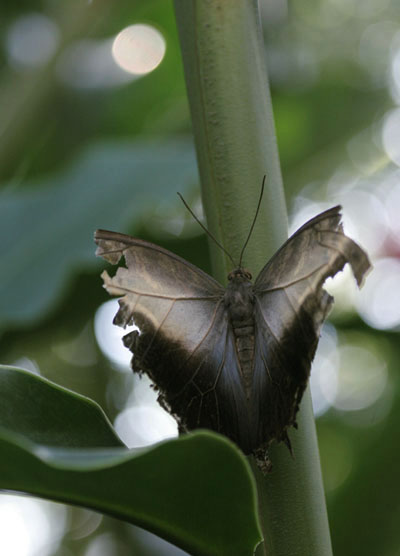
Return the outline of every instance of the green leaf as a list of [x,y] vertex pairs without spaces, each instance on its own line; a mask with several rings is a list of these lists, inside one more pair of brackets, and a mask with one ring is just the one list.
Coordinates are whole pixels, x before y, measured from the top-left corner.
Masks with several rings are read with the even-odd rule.
[[256,496],[254,480],[246,458],[229,440],[209,431],[201,431],[147,448],[129,450],[122,446],[100,408],[93,402],[32,374],[11,367],[0,367],[0,489],[31,494],[52,500],[84,506],[116,517],[146,528],[194,555],[214,556],[250,556],[260,539],[256,505]]
[[100,406],[90,399],[59,386],[39,376],[18,368],[0,365],[0,426],[8,430],[19,434],[34,442],[51,446],[58,446],[79,448],[100,447],[120,447],[124,445],[115,432]]
[[88,149],[74,165],[62,173],[40,183],[26,183],[23,190],[6,189],[1,195],[0,210],[0,234],[2,238],[0,249],[3,270],[0,275],[0,291],[6,291],[7,295],[0,296],[0,319],[1,327],[26,325],[35,321],[44,311],[49,310],[74,272],[97,264],[94,254],[93,234],[96,228],[102,228],[123,231],[137,223],[145,210],[161,199],[165,201],[176,197],[176,191],[186,191],[188,186],[196,182],[196,167],[192,144],[187,140],[172,140],[167,143],[143,142],[123,142],[103,143]]
[[260,537],[256,513],[256,499],[253,482],[246,460],[228,440],[213,433],[202,431],[146,449],[131,451],[119,449],[88,450],[51,448],[37,445],[0,429],[0,489],[23,492],[44,498],[88,507],[143,527],[195,555],[214,556],[251,556]]

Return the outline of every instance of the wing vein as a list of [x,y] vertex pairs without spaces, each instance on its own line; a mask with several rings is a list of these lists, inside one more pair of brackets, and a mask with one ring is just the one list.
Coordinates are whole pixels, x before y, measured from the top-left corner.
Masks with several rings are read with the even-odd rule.
[[280,365],[284,368],[285,368],[285,363],[284,363],[280,354],[280,342],[271,328],[266,319],[263,313],[261,308],[261,304],[258,298],[256,297],[257,304],[263,321],[270,334],[277,346],[277,349],[273,350],[275,351],[275,355],[279,361]]
[[178,297],[159,294],[149,293],[145,293],[128,288],[124,288],[123,286],[118,285],[114,286],[127,294],[132,294],[140,296],[157,298],[164,299],[169,299],[175,301],[181,301],[190,300],[194,301],[199,300],[217,300],[221,299],[221,296],[207,296],[201,297],[197,296],[187,297]]
[[350,262],[348,258],[339,248],[335,246],[329,245],[324,244],[323,242],[318,239],[317,238],[318,243],[323,247],[327,249],[332,249],[332,250],[337,252],[340,256],[344,258],[345,262]]
[[279,340],[278,339],[272,330],[267,321],[263,313],[261,308],[261,304],[257,297],[256,296],[257,305],[258,305],[261,316],[266,326],[271,334],[271,335],[275,341],[276,342],[279,344]]
[[[210,332],[211,331],[215,321],[218,309],[220,305],[221,300],[216,306],[209,326],[203,337],[183,363],[179,370],[181,370],[188,362],[192,357],[196,351],[200,348],[201,344],[203,343]],[[201,367],[202,361],[201,361],[190,378],[178,393],[175,394],[172,399],[173,399],[180,395],[189,383],[193,382]]]
[[257,294],[261,294],[279,290],[287,288],[297,283],[307,279],[320,270],[325,266],[326,266],[326,263],[323,263],[308,274],[304,275],[299,278],[285,284],[280,285],[269,288],[263,289],[259,289],[257,288],[256,292]]
[[160,322],[155,330],[152,338],[141,357],[141,361],[144,361],[146,356],[148,352],[151,348],[153,344],[163,325],[167,319],[173,308],[176,300],[172,300],[172,302],[167,312],[161,322]]
[[[295,316],[295,318],[303,334],[305,340],[307,339],[307,335],[303,325],[303,319],[300,319],[299,315],[294,306],[291,299],[290,298],[286,289],[283,289],[284,293],[287,300]],[[315,296],[314,292],[313,293]]]
[[221,301],[216,305],[216,306],[209,326],[203,337],[190,354],[185,361],[184,364],[186,364],[193,355],[199,348],[206,338],[210,332],[214,324]]

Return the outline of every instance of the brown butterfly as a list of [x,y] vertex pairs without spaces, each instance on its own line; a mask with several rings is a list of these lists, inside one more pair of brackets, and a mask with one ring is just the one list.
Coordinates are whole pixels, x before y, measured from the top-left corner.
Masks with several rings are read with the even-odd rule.
[[271,441],[284,441],[290,447],[287,430],[290,426],[296,426],[296,414],[309,377],[311,363],[315,353],[322,324],[334,300],[322,287],[327,277],[335,275],[348,261],[359,286],[370,265],[367,254],[353,241],[343,234],[339,205],[311,219],[289,238],[264,267],[252,284],[250,272],[239,265],[229,274],[226,288],[201,270],[178,256],[154,244],[122,234],[100,230],[95,233],[98,254],[114,265],[124,256],[127,268],[120,267],[113,278],[103,271],[104,286],[111,295],[123,296],[119,301],[120,308],[113,322],[122,327],[135,323],[140,329],[124,336],[124,343],[133,352],[132,367],[135,372],[146,372],[159,390],[158,402],[178,421],[180,433],[202,427],[211,429],[229,437],[247,454],[266,450]]

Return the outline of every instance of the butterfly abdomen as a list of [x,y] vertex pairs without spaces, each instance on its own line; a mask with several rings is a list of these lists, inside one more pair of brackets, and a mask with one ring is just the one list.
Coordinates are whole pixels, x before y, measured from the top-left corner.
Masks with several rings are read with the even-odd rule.
[[254,301],[253,286],[250,280],[239,272],[230,279],[225,295],[225,304],[228,310],[230,321],[235,339],[235,344],[237,356],[240,366],[243,384],[247,399],[249,400],[251,396],[254,359],[254,328],[255,324],[254,317]]
[[238,357],[245,391],[248,401],[250,398],[252,387],[252,382],[254,359],[254,321],[253,316],[246,321],[232,321],[233,332],[235,337],[235,344]]

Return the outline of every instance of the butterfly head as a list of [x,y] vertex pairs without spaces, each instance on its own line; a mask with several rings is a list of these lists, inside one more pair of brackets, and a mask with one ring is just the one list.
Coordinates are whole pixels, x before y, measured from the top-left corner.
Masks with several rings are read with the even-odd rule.
[[238,282],[249,281],[252,279],[252,274],[246,269],[241,267],[237,267],[229,273],[228,278],[229,281],[234,281]]

